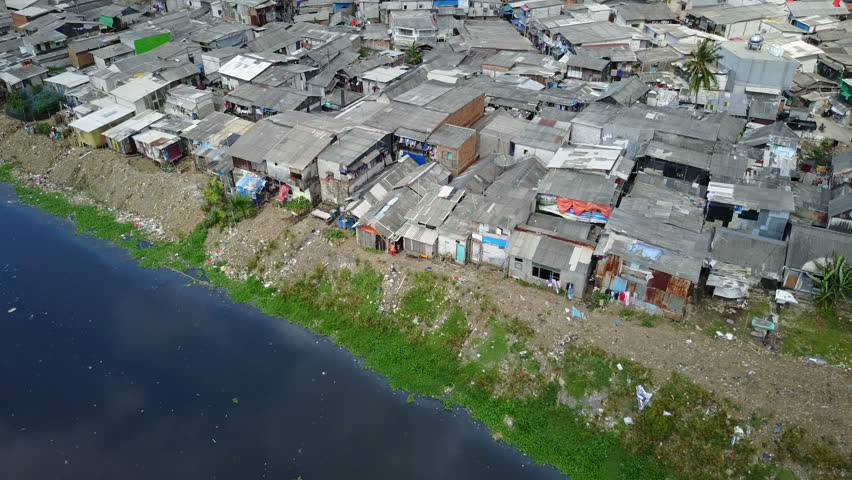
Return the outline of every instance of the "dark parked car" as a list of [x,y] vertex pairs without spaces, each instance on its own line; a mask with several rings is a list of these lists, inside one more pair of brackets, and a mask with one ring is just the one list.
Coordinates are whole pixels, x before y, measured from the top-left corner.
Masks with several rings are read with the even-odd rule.
[[795,119],[790,120],[786,123],[791,129],[796,130],[803,130],[812,131],[817,129],[817,123],[811,120]]

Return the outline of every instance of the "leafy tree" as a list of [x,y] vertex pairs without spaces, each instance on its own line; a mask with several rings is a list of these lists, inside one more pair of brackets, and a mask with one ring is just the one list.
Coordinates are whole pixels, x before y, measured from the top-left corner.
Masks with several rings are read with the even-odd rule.
[[13,91],[8,94],[6,98],[6,102],[9,107],[15,111],[23,113],[27,106],[27,98],[22,92],[18,91]]
[[37,94],[32,99],[32,110],[34,114],[51,113],[59,110],[61,101],[63,100],[63,96],[56,91],[47,89],[49,90],[44,90]]
[[712,89],[718,87],[718,82],[710,68],[720,57],[717,52],[717,47],[708,39],[703,39],[692,53],[693,58],[685,63],[683,68],[688,78],[689,91],[696,94],[701,88]]
[[423,54],[421,50],[420,51],[420,46],[413,42],[405,51],[406,62],[411,65],[417,65],[423,62]]
[[835,255],[830,259],[819,264],[820,274],[808,274],[814,283],[814,301],[821,308],[827,311],[832,310],[838,302],[848,303],[850,295],[852,295],[852,265],[848,264],[844,256],[840,255]]

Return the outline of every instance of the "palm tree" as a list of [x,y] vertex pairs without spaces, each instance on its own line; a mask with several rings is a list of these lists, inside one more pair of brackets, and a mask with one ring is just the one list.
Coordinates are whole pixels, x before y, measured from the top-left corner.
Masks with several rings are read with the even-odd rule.
[[718,81],[710,68],[720,57],[717,52],[717,47],[708,39],[703,39],[692,53],[693,58],[685,63],[683,69],[688,78],[689,92],[697,94],[701,88],[712,89],[718,87]]
[[412,43],[405,52],[406,62],[411,65],[417,65],[423,62],[423,54],[421,50],[420,51],[420,46],[413,42]]
[[240,219],[247,218],[251,216],[254,205],[251,199],[245,196],[239,194],[231,197],[230,206],[235,215]]
[[808,274],[814,283],[814,300],[817,305],[827,311],[832,309],[837,302],[841,301],[847,304],[852,294],[852,266],[847,263],[845,257],[841,255],[836,255],[818,265],[820,269],[820,274]]

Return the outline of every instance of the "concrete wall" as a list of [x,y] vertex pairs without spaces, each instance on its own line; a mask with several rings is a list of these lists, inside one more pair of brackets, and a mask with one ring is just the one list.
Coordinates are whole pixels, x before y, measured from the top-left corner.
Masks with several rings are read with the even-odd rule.
[[[740,57],[733,51],[726,49],[724,43],[719,52],[720,56],[719,64],[728,70],[732,76],[734,85],[776,88],[783,91],[789,89],[799,64],[795,61],[779,56],[773,56],[766,50],[760,58]],[[770,48],[764,45],[764,49]]]

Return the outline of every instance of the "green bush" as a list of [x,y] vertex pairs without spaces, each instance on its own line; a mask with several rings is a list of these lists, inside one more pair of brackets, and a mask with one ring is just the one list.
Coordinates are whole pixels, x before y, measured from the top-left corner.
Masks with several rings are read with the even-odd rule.
[[51,126],[47,123],[44,122],[40,122],[36,124],[35,129],[37,133],[45,135],[50,135],[51,130]]
[[305,213],[311,209],[312,205],[308,199],[304,197],[299,197],[284,203],[284,207],[296,213]]

